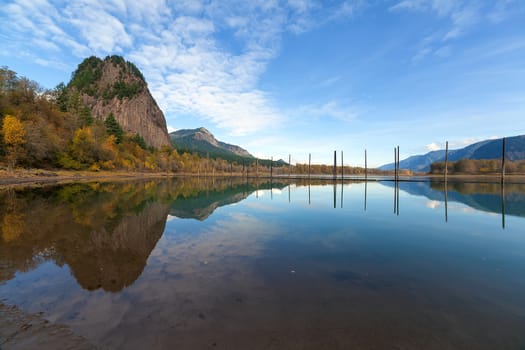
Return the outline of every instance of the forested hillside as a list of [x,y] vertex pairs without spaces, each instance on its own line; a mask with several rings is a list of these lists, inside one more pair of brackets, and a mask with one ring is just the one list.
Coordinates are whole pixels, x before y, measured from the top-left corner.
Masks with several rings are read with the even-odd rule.
[[110,170],[118,169],[130,171],[196,171],[200,167],[204,167],[203,160],[197,156],[189,154],[180,154],[167,145],[159,148],[148,147],[141,135],[124,131],[111,112],[104,120],[93,117],[90,109],[81,99],[79,93],[70,93],[64,84],[59,84],[55,89],[49,90],[44,89],[37,83],[5,67],[0,67],[0,167],[12,169],[16,167],[54,169],[54,168],[97,171],[101,169]]

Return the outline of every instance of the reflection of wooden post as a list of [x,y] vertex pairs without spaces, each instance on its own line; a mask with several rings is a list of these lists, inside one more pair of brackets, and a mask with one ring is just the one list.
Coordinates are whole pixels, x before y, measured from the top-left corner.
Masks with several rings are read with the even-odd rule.
[[[365,148],[365,181],[367,181],[367,151]],[[365,206],[365,211],[366,209],[366,204]]]
[[311,153],[309,153],[309,159],[308,172],[308,176],[310,180],[311,172]]
[[308,183],[308,194],[309,206],[311,203],[311,186],[309,181]]
[[400,190],[399,186],[399,182],[397,182],[397,206],[396,204],[397,212],[397,216],[399,216],[399,211],[400,213],[399,206],[399,190]]
[[337,187],[336,189],[337,184],[335,180],[333,182],[333,207],[336,208],[336,193]]
[[446,141],[446,146],[445,161],[444,178],[445,183],[446,183],[448,179],[447,180],[448,174],[448,141]]
[[501,171],[501,183],[505,182],[504,181],[505,175],[505,164],[506,142],[506,138],[503,138],[502,141],[502,152]]
[[341,182],[341,194],[340,203],[340,207],[343,208],[343,202],[344,186],[344,181],[342,177]]
[[364,209],[366,212],[367,208],[367,183],[365,180],[365,186],[364,201]]
[[503,181],[501,184],[501,205],[502,223],[502,228],[505,229],[505,188],[504,190],[505,185]]
[[445,179],[444,187],[445,195],[445,220],[447,224],[448,222],[448,184],[446,178]]
[[396,207],[397,203],[397,183],[395,180],[394,185],[394,214],[396,213],[397,209]]

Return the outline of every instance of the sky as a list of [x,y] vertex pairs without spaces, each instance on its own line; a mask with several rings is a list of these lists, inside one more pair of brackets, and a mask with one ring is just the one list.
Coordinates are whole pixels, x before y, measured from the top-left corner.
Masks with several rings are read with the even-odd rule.
[[287,160],[290,153],[293,163],[306,163],[311,152],[313,163],[333,163],[333,151],[344,151],[344,165],[363,166],[366,148],[369,166],[378,166],[393,161],[393,148],[399,144],[401,158],[443,148],[447,139],[452,150],[483,139],[525,134],[525,0],[370,0],[326,1],[304,0],[183,0],[177,1],[155,0],[142,1],[128,0],[0,0],[0,64],[48,88],[68,81],[79,63],[89,56],[123,55],[143,72],[150,90],[164,113],[170,130],[205,127],[221,141],[239,145],[258,157]]

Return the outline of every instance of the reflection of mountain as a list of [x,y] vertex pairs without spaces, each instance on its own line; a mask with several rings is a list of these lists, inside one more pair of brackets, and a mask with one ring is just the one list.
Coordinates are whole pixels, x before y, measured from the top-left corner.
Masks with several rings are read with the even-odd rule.
[[26,271],[34,268],[48,260],[54,260],[58,265],[67,264],[80,285],[84,288],[90,290],[101,288],[107,291],[118,291],[134,282],[140,275],[152,250],[163,232],[169,207],[157,201],[164,187],[150,182],[141,183],[109,184],[81,184],[27,191],[0,193],[0,201],[3,205],[0,211],[0,220],[2,236],[0,243],[0,263],[2,273],[0,281],[11,279],[17,271]]
[[170,216],[171,215],[181,218],[191,218],[203,221],[210,216],[217,208],[242,201],[255,191],[260,190],[274,188],[281,189],[287,185],[266,182],[262,183],[237,181],[236,183],[228,182],[226,187],[220,186],[213,186],[209,189],[201,187],[195,192],[188,196],[179,196],[171,202]]
[[[449,202],[453,201],[465,204],[477,210],[496,213],[502,213],[501,188],[500,184],[494,183],[470,183],[450,182],[447,187],[447,197]],[[504,188],[505,200],[505,214],[509,215],[525,217],[525,184],[506,184]],[[444,183],[420,182],[399,182],[400,189],[410,194],[424,196],[432,200],[441,201],[445,201],[444,187]],[[394,183],[383,183],[392,187]]]
[[169,181],[138,181],[122,183],[103,183],[75,184],[34,189],[0,191],[0,283],[13,278],[16,272],[33,270],[45,261],[53,261],[60,266],[66,264],[79,284],[87,290],[103,289],[107,291],[116,292],[131,284],[141,275],[150,254],[164,231],[168,211],[178,217],[204,220],[218,207],[237,202],[242,200],[258,189],[283,188],[285,184],[274,184],[258,182],[247,182],[243,180],[186,178]]
[[124,217],[111,233],[103,229],[94,231],[89,235],[83,237],[76,242],[78,250],[73,250],[66,246],[57,245],[57,250],[70,267],[79,284],[84,288],[90,290],[101,288],[107,291],[116,292],[132,284],[141,274],[145,266],[147,259],[164,231],[168,209],[166,205],[158,203],[148,203],[139,214]]

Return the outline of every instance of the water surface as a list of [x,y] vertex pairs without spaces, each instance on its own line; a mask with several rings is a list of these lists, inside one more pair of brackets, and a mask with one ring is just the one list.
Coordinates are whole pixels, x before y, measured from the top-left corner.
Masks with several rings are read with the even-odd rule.
[[177,179],[173,180],[78,184],[34,189],[0,191],[0,301],[32,313],[40,312],[51,321],[66,324],[96,345],[115,349],[171,348],[308,349],[392,349],[525,349],[525,186],[490,184],[434,184],[430,183],[354,182],[250,182],[228,179]]

